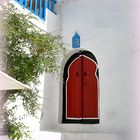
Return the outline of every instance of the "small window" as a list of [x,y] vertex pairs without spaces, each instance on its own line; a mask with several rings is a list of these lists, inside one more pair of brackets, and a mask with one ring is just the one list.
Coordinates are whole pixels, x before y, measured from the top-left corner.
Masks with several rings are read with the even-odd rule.
[[98,65],[97,61],[95,57],[91,52],[87,51],[79,51],[71,56],[65,65],[63,75],[63,108],[62,123],[83,123],[91,124],[89,123],[95,124],[99,123],[99,74]]

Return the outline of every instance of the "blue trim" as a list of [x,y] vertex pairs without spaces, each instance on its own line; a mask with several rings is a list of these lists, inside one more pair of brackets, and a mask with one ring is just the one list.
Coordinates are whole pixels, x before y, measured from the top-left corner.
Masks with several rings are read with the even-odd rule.
[[32,0],[30,0],[30,6],[29,7],[31,8],[29,8],[32,13]]
[[27,7],[27,0],[23,0],[25,1],[25,5],[23,6]]
[[48,4],[47,8],[50,9],[50,0],[48,0]]
[[[32,13],[39,17],[40,18],[44,20],[46,19],[46,8],[48,9],[55,14],[56,14],[54,10],[55,10],[55,8],[56,0],[48,0],[48,2],[47,4],[47,0],[14,0],[23,7],[27,9]],[[34,7],[32,7],[33,1],[34,3]],[[29,1],[29,6],[28,4]]]
[[55,0],[52,0],[52,9],[51,9],[54,13],[54,10]]
[[46,9],[47,7],[46,0],[44,0],[44,10],[43,8],[44,15],[44,19],[46,19]]
[[21,0],[21,4],[24,5],[24,0]]
[[35,0],[34,12],[37,13],[37,0]]
[[47,6],[48,10],[49,10],[55,14],[56,14],[55,11],[55,5],[57,1],[55,0],[48,0],[48,5]]
[[43,15],[42,14],[42,0],[40,0],[39,11],[39,16]]

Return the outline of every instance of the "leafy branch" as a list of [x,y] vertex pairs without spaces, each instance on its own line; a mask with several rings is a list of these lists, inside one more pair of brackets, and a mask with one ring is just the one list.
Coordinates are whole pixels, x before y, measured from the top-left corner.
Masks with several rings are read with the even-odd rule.
[[[5,50],[7,58],[7,67],[6,69],[8,74],[25,84],[32,85],[32,91],[21,90],[15,91],[8,91],[7,93],[8,97],[7,102],[12,104],[16,102],[19,97],[23,107],[27,114],[32,116],[36,116],[36,112],[40,109],[38,90],[35,88],[39,83],[39,76],[45,72],[53,73],[58,72],[59,68],[59,61],[66,51],[64,47],[60,36],[53,36],[47,33],[45,33],[40,30],[32,25],[28,20],[32,17],[29,15],[24,15],[20,13],[15,12],[16,10],[10,6],[5,12],[4,21],[6,32],[5,31],[6,46]],[[26,126],[22,122],[20,118],[25,118],[21,116],[20,117],[16,116],[15,110],[19,110],[18,109],[16,104],[11,110],[6,106],[5,124],[8,130],[10,138],[15,139],[13,140],[18,140],[29,137],[29,132]]]

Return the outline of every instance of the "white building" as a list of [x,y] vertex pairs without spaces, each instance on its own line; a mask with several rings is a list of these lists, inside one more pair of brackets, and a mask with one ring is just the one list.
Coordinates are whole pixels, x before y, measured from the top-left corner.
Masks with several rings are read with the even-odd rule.
[[[53,5],[54,0],[49,0],[51,6],[42,11],[46,12],[43,17],[40,13],[36,14],[40,7],[28,5],[24,5],[32,1],[25,0],[24,3],[19,0],[11,1],[13,3],[24,12],[30,12],[26,9],[28,6],[31,12],[35,13],[38,19],[31,22],[43,30],[50,33],[56,34],[60,34],[63,38],[65,45],[69,50],[69,54],[62,61],[62,68],[60,76],[60,79],[53,77],[49,74],[46,74],[44,88],[44,106],[42,110],[42,119],[40,125],[42,131],[62,132],[62,140],[71,140],[75,139],[80,140],[129,140],[134,127],[132,120],[135,118],[133,110],[134,89],[133,82],[134,73],[133,62],[136,50],[135,44],[134,15],[134,1],[130,0],[124,0],[120,1],[114,0],[58,0],[56,4]],[[100,122],[97,124],[88,124],[62,123],[63,105],[63,91],[62,87],[63,73],[63,68],[70,56],[80,50],[80,49],[90,51],[96,58],[98,63],[99,73],[99,90],[100,88],[99,97],[99,116]],[[72,39],[76,32],[80,35],[80,48],[78,49],[72,48]]]

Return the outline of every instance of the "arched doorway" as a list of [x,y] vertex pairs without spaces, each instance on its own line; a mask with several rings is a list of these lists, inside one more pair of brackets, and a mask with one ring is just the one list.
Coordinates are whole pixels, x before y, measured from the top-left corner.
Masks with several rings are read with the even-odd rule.
[[95,57],[91,52],[83,50],[81,50],[70,56],[64,67],[63,78],[63,112],[62,123],[99,123],[99,74],[98,65],[97,61]]

